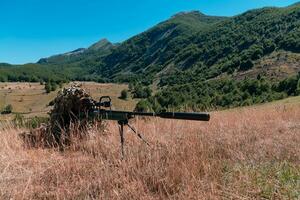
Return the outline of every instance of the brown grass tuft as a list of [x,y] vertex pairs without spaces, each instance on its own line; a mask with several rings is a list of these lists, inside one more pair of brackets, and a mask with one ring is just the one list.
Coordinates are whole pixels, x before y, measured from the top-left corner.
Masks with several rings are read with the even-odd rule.
[[120,160],[119,137],[116,123],[109,123],[106,133],[92,130],[89,136],[82,142],[73,137],[71,146],[64,153],[53,149],[26,149],[17,134],[23,131],[10,128],[6,128],[0,132],[1,145],[0,150],[0,199],[129,199],[264,199],[300,199],[300,109],[299,105],[282,106],[272,105],[247,108],[212,113],[211,122],[196,122],[155,119],[149,121],[137,120],[133,123],[144,135],[150,143],[152,147],[147,147],[130,132],[126,132],[126,156],[125,160]]

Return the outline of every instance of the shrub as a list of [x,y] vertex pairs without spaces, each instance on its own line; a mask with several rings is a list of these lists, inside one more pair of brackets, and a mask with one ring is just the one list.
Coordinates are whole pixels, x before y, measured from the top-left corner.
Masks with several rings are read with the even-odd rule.
[[128,86],[129,91],[130,91],[134,90],[135,84],[132,82],[130,82]]
[[34,116],[36,117],[31,118],[27,120],[26,119],[25,127],[28,128],[33,129],[37,128],[41,126],[41,124],[45,124],[49,122],[49,118],[45,117],[40,117]]
[[128,91],[125,89],[121,91],[121,94],[120,99],[126,100],[128,97]]
[[147,98],[151,96],[152,92],[152,90],[148,87],[142,87],[141,85],[137,85],[134,90],[133,95],[134,98]]
[[52,89],[51,86],[50,82],[47,82],[45,85],[45,89],[46,93],[50,93]]
[[24,121],[25,123],[24,116],[18,113],[17,113],[14,118],[13,121],[14,125],[17,127],[24,127]]
[[51,91],[55,91],[57,88],[58,87],[56,83],[54,82],[52,82],[51,85]]
[[137,112],[149,112],[151,109],[151,103],[150,105],[149,101],[146,100],[142,100],[138,102],[134,110]]
[[6,106],[5,106],[2,112],[0,113],[4,114],[8,114],[12,113],[13,108],[11,104],[10,104]]
[[240,70],[245,71],[251,69],[254,65],[252,61],[250,60],[246,60],[248,61],[243,61],[240,66]]
[[45,85],[45,89],[46,93],[50,93],[51,91],[55,91],[56,90],[58,86],[56,82],[52,81],[48,81]]

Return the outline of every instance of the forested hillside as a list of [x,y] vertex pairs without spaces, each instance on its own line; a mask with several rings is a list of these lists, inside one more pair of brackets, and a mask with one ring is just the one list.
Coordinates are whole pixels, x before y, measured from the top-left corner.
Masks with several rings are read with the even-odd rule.
[[186,45],[193,43],[191,36],[196,33],[205,31],[211,28],[219,22],[225,19],[221,17],[214,17],[206,16],[201,13],[194,11],[196,12],[180,13],[174,16],[169,20],[157,25],[151,29],[126,41],[122,44],[109,55],[103,59],[103,66],[100,70],[100,74],[115,80],[128,81],[131,79],[149,80],[151,82],[156,74],[160,72],[172,62],[180,53]]
[[267,8],[252,10],[240,15],[232,17],[221,17],[207,16],[197,11],[180,13],[148,30],[118,45],[114,45],[105,40],[103,40],[87,49],[79,49],[75,51],[48,58],[42,59],[36,64],[29,64],[22,66],[7,66],[7,64],[0,64],[0,81],[43,81],[91,80],[102,82],[127,82],[133,85],[132,94],[136,93],[135,89],[150,85],[157,90],[154,95],[139,103],[138,109],[152,109],[156,110],[167,109],[205,109],[236,106],[271,101],[300,93],[300,63],[300,3],[284,8]]
[[[220,20],[211,20],[198,29],[192,29],[187,28],[185,33],[180,28],[182,24],[176,26],[172,19],[124,43],[110,55],[104,59],[105,67],[102,68],[104,73],[109,71],[108,75],[115,77],[117,73],[121,74],[128,71],[139,76],[144,73],[146,77],[168,67],[167,71],[174,69],[197,71],[199,75],[206,79],[215,77],[225,72],[231,74],[236,71],[243,71],[251,69],[254,65],[255,61],[271,53],[276,50],[281,49],[298,53],[300,52],[300,6],[295,6],[281,9],[275,8],[267,8],[251,11],[236,17]],[[166,36],[167,32],[170,37],[162,37],[158,44],[163,44],[157,48],[156,42],[150,39],[161,36]],[[196,13],[192,12],[176,17],[183,18],[188,18]],[[198,23],[203,18],[199,17]]]

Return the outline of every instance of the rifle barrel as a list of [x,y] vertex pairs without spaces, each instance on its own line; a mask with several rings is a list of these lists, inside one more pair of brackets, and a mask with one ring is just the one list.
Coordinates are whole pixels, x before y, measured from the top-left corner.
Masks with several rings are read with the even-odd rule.
[[156,116],[162,118],[174,119],[187,120],[205,121],[209,121],[210,120],[210,116],[208,113],[196,112],[191,113],[181,112],[165,112],[157,113],[139,112],[132,112],[132,114],[136,116],[136,115],[145,116]]
[[209,121],[210,119],[210,115],[208,113],[204,113],[196,112],[192,113],[176,112],[163,112],[156,115],[162,118],[177,119],[184,120],[188,120],[205,121]]
[[188,120],[205,121],[209,121],[210,117],[211,116],[207,113],[201,113],[197,112],[193,113],[175,112],[163,112],[159,113],[147,112],[131,112],[123,111],[103,110],[95,110],[93,113],[102,119],[107,120],[127,120],[135,117],[136,116],[144,116],[157,117],[171,119]]
[[195,112],[191,113],[187,112],[166,112],[156,113],[138,112],[134,112],[132,113],[133,115],[148,116],[157,117],[169,119],[177,119],[188,120],[205,121],[209,121],[210,117],[211,116],[207,113]]

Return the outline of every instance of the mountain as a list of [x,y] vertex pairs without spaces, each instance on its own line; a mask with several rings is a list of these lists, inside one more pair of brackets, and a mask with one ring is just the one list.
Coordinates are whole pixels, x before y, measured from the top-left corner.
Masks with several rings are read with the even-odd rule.
[[300,2],[297,2],[293,4],[289,7],[296,7],[300,5]]
[[50,58],[43,58],[38,61],[38,64],[56,64],[54,65],[62,64],[66,64],[70,63],[73,64],[79,61],[96,58],[104,56],[109,54],[114,47],[115,46],[106,39],[101,39],[100,41],[94,44],[87,48],[79,48],[70,52],[65,53],[49,57]]
[[186,12],[175,15],[170,19],[124,42],[117,48],[112,51],[112,53],[103,59],[104,67],[100,71],[101,74],[107,77],[114,78],[124,76],[128,77],[129,74],[134,75],[141,76],[141,73],[149,75],[157,73],[164,69],[163,67],[167,66],[171,58],[176,56],[177,53],[184,47],[192,42],[191,39],[192,35],[200,31],[204,31],[211,28],[217,23],[227,18],[221,17],[207,16],[197,11],[192,12]]
[[213,78],[227,72],[234,73],[249,70],[255,64],[253,63],[276,50],[284,50],[299,53],[299,13],[300,7],[296,5],[295,6],[284,8],[268,8],[253,10],[232,18],[209,17],[197,12],[181,13],[145,32],[137,36],[126,41],[122,44],[103,60],[104,66],[99,73],[114,80],[123,79],[129,75],[139,77],[144,76],[153,79],[158,73],[165,74],[175,70],[196,70],[201,72],[201,77],[206,78]]
[[98,42],[86,49],[78,49],[74,51],[40,60],[37,64],[21,66],[0,67],[0,81],[16,81],[21,80],[32,81],[41,79],[54,81],[67,80],[91,80],[101,82],[128,82],[140,85],[151,85],[156,89],[156,93],[140,104],[141,107],[150,107],[155,110],[168,109],[181,109],[185,107],[196,109],[202,109],[246,105],[270,101],[292,95],[300,94],[300,65],[300,3],[283,8],[270,7],[259,9],[251,10],[240,15],[232,17],[226,17],[208,16],[197,11],[179,13],[167,20],[117,45],[112,44],[105,39]]
[[92,45],[88,48],[88,50],[93,51],[109,52],[112,48],[114,45],[111,43],[106,39],[103,39],[98,42]]
[[7,63],[0,63],[0,67],[10,67],[11,65]]

